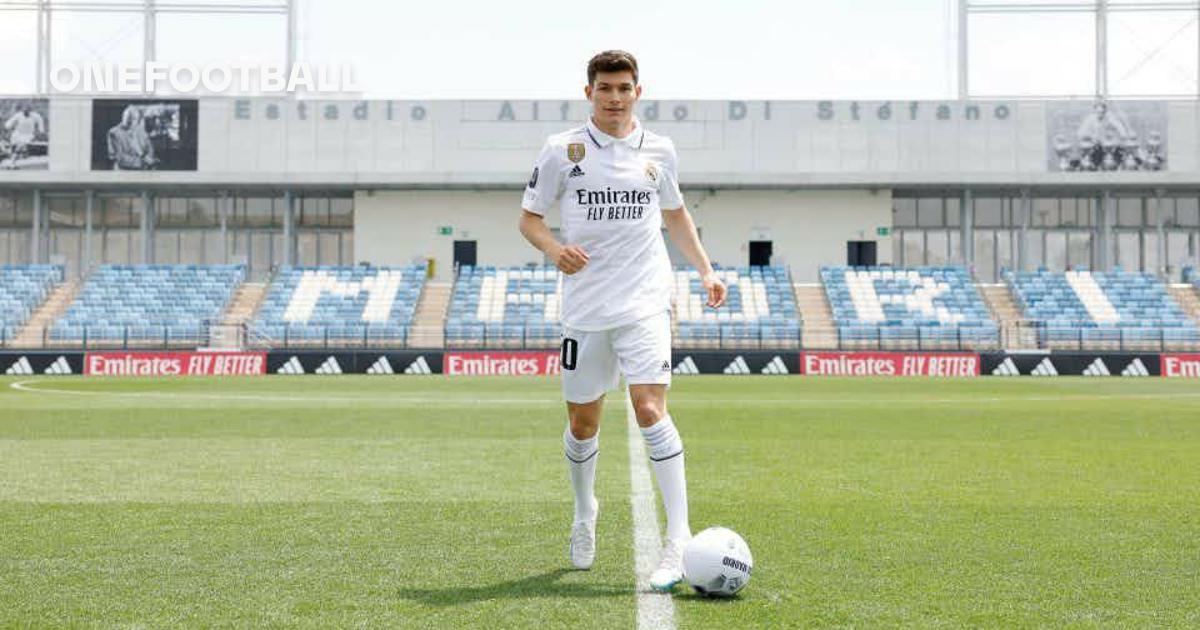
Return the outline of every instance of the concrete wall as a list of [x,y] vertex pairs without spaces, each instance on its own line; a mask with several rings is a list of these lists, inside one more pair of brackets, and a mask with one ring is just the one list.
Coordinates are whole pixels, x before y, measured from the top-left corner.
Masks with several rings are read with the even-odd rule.
[[[638,113],[648,127],[673,138],[679,150],[683,184],[697,186],[855,187],[925,185],[1011,185],[1184,186],[1200,184],[1200,102],[1168,101],[1112,105],[1129,113],[1140,130],[1165,134],[1168,171],[1158,172],[1053,173],[1049,139],[1060,132],[1073,137],[1079,114],[1090,109],[1088,102],[1025,101],[995,102],[923,101],[650,101],[639,104]],[[358,189],[427,187],[520,186],[546,136],[579,125],[590,112],[582,101],[319,101],[209,98],[199,101],[197,172],[91,172],[92,102],[83,98],[54,98],[50,105],[50,171],[0,171],[0,187],[6,184],[335,186]]]
[[[847,240],[878,240],[879,263],[891,263],[892,247],[889,236],[876,236],[877,227],[891,227],[891,194],[886,189],[877,192],[842,190],[778,191],[737,190],[712,192],[685,190],[685,198],[695,217],[710,258],[723,265],[747,265],[749,240],[771,240],[776,255],[772,263],[791,266],[796,281],[814,281],[820,264],[845,264]],[[516,265],[542,261],[542,255],[527,244],[517,230],[520,196],[516,191],[382,191],[355,195],[355,260],[381,264],[405,264],[416,258],[434,257],[437,280],[447,280],[452,276],[453,240],[477,240],[479,264]],[[547,219],[551,227],[558,227],[558,213],[553,211]],[[451,236],[438,233],[442,226],[451,227]]]

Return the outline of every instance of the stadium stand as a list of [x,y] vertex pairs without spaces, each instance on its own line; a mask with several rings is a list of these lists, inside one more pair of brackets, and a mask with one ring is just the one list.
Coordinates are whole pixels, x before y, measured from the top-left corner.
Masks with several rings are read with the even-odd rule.
[[269,287],[267,295],[251,325],[251,340],[257,345],[280,346],[329,346],[378,345],[397,346],[406,344],[412,320],[426,277],[426,266],[422,264],[403,267],[343,266],[285,267],[278,270]]
[[947,349],[995,347],[1000,343],[999,328],[965,269],[955,266],[907,268],[822,266],[820,274],[838,331],[839,347],[859,347],[893,349],[912,348]]
[[560,342],[560,299],[562,284],[561,274],[551,266],[504,267],[464,265],[459,268],[452,294],[445,327],[446,345],[454,347],[554,347]]
[[51,293],[55,285],[63,280],[63,267],[56,265],[0,265],[0,344],[4,344],[13,339],[35,310]]
[[209,326],[216,323],[234,291],[245,277],[245,267],[240,265],[108,265],[101,267],[89,277],[81,293],[51,329],[50,340],[70,344],[140,346],[191,346],[207,343]]
[[707,295],[702,285],[699,273],[694,269],[687,268],[675,270],[674,302],[676,325],[675,344],[680,347],[800,347],[800,319],[788,270],[784,267],[755,267],[717,268],[716,273],[728,286],[727,304],[718,310],[707,306]]
[[1152,274],[1127,272],[1117,269],[1111,272],[1093,272],[1086,270],[1051,272],[1042,269],[1034,272],[1005,272],[1004,276],[1025,312],[1026,318],[1038,328],[1039,342],[1048,347],[1089,348],[1117,347],[1122,348],[1159,347],[1200,342],[1196,326],[1169,296],[1163,283]]

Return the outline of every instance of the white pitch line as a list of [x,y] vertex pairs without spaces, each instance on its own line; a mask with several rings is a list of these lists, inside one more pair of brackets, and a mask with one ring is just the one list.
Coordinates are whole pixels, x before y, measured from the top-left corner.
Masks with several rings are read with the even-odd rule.
[[626,389],[625,400],[627,414],[631,495],[637,598],[637,617],[639,629],[675,629],[675,611],[671,595],[654,592],[649,585],[649,577],[656,567],[656,561],[662,544],[659,532],[655,495],[644,445],[629,394]]
[[[301,396],[290,394],[210,394],[199,392],[148,392],[71,390],[31,386],[55,381],[59,377],[50,377],[43,380],[27,380],[10,383],[9,387],[22,392],[64,395],[112,397],[255,401],[259,402],[368,403],[419,404],[462,406],[490,404],[502,405],[507,404],[522,405],[535,404],[560,405],[562,399],[519,398],[445,398],[390,396]],[[810,406],[831,405],[861,406],[910,404],[921,405],[955,405],[989,403],[1038,402],[1080,402],[1114,400],[1180,400],[1200,398],[1200,393],[1163,392],[1144,394],[1013,396],[966,397],[956,398],[830,398],[758,399],[694,398],[680,399],[672,404],[679,405],[735,404],[745,406],[766,405]]]
[[226,394],[178,391],[172,392],[87,391],[83,390],[58,389],[32,386],[47,382],[48,380],[10,382],[9,388],[28,393],[76,396],[95,396],[115,398],[151,398],[215,400],[230,400],[264,402],[320,403],[375,402],[394,404],[446,405],[459,406],[490,404],[561,404],[561,400],[550,399],[486,398],[473,397],[457,399],[448,397],[442,398],[392,396],[309,396],[257,394]]

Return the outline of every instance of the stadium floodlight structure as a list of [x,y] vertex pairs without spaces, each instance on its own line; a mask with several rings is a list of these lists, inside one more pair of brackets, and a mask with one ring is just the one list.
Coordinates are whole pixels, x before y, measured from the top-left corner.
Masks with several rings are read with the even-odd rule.
[[141,14],[143,18],[142,41],[142,65],[157,60],[156,32],[157,19],[160,14],[187,15],[274,15],[286,21],[286,35],[283,43],[285,67],[291,67],[297,57],[297,0],[277,0],[233,2],[192,2],[184,0],[134,0],[111,2],[96,0],[0,0],[0,11],[35,11],[37,15],[36,57],[35,61],[36,93],[41,96],[49,93],[52,64],[52,26],[54,13],[114,13]]
[[[1094,39],[1095,77],[1094,96],[1099,99],[1109,99],[1108,71],[1109,63],[1108,34],[1108,18],[1110,13],[1149,13],[1153,12],[1190,13],[1196,16],[1186,25],[1196,31],[1200,41],[1200,1],[1188,0],[1070,0],[1054,2],[979,0],[958,0],[957,77],[958,98],[962,100],[996,97],[972,93],[970,85],[969,60],[969,17],[973,14],[1023,14],[1027,15],[1051,13],[1094,13],[1095,34]],[[1199,62],[1195,93],[1200,96],[1200,63]],[[1043,98],[1056,96],[1028,94],[1017,98]],[[1153,97],[1162,95],[1140,94],[1122,96],[1139,97]],[[1158,53],[1157,49],[1145,55],[1143,62]],[[1200,62],[1200,44],[1196,56]],[[1009,94],[1002,98],[1014,98]]]

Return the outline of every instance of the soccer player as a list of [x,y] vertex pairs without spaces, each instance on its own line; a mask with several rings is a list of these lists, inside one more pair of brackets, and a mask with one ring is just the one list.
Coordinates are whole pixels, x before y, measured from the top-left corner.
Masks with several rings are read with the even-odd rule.
[[35,140],[38,135],[45,133],[45,124],[43,118],[38,112],[32,111],[28,105],[24,105],[21,110],[15,113],[6,121],[4,126],[10,133],[10,138],[12,146],[10,163],[10,167],[15,170],[18,166],[18,158],[28,154],[30,144]]
[[[625,51],[604,51],[588,61],[585,92],[593,113],[583,126],[549,137],[540,154],[523,197],[520,232],[564,273],[562,308],[563,337],[561,349],[562,384],[569,424],[564,434],[565,452],[576,503],[568,553],[575,567],[588,570],[594,562],[598,503],[594,495],[599,426],[605,393],[616,386],[622,373],[627,381],[638,426],[646,443],[667,516],[667,535],[660,562],[649,583],[657,590],[668,591],[682,580],[681,547],[690,538],[683,443],[666,405],[666,392],[671,380],[671,302],[673,274],[661,232],[663,226],[688,261],[700,271],[709,306],[717,308],[725,301],[726,288],[713,270],[682,197],[677,180],[677,155],[671,140],[644,129],[633,113],[642,92],[635,57]],[[560,211],[563,243],[557,241],[543,218],[553,206]]]

